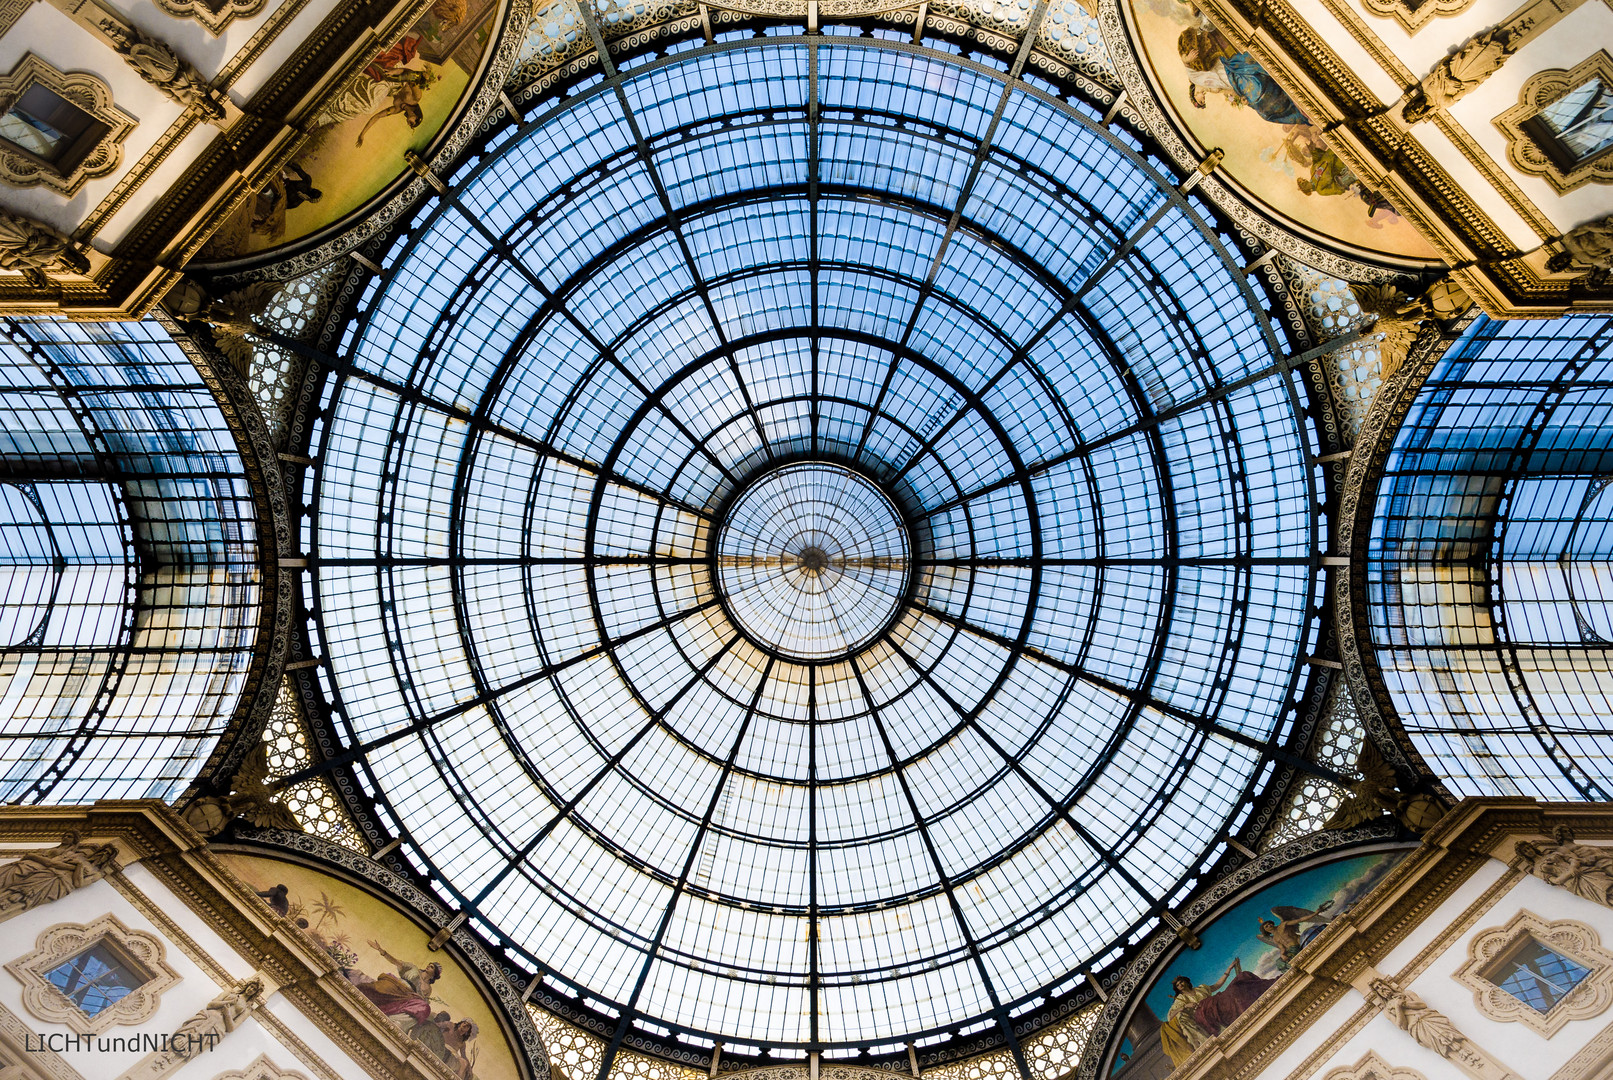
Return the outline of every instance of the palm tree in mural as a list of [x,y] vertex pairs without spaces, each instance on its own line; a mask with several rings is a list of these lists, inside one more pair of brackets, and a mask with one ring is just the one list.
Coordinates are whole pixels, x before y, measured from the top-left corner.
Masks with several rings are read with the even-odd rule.
[[316,933],[328,918],[340,918],[345,915],[345,911],[323,891],[321,891],[319,900],[310,905],[313,911],[318,913],[318,918],[312,928]]

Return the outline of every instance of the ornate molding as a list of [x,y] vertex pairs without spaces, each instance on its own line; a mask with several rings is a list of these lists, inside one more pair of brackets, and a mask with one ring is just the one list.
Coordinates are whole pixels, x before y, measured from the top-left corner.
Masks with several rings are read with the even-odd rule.
[[[166,963],[164,942],[154,935],[130,929],[110,913],[87,924],[62,923],[41,931],[33,950],[4,965],[23,985],[22,1000],[27,1011],[39,1020],[63,1025],[80,1034],[95,1035],[114,1025],[136,1025],[150,1018],[157,1010],[163,992],[180,981],[179,975]],[[106,943],[134,973],[144,976],[144,983],[91,1017],[66,997],[47,978],[47,972],[96,945]]]
[[177,18],[194,20],[216,37],[234,19],[251,17],[261,10],[267,0],[152,0],[159,9]]
[[117,849],[111,844],[81,843],[77,832],[69,832],[55,848],[20,852],[15,860],[0,867],[0,922],[8,919],[118,872]]
[[[1467,963],[1452,976],[1455,980],[1473,991],[1475,1006],[1483,1016],[1500,1023],[1518,1022],[1549,1039],[1569,1021],[1588,1019],[1604,1013],[1613,1002],[1613,954],[1602,948],[1596,930],[1575,920],[1548,921],[1528,909],[1521,909],[1506,925],[1481,932],[1470,942]],[[1515,951],[1533,941],[1590,969],[1592,973],[1558,1001],[1546,1012],[1539,1011],[1501,987],[1491,976]]]
[[266,1055],[261,1055],[243,1069],[227,1071],[218,1074],[213,1080],[308,1080],[302,1073],[276,1066]]
[[1423,1074],[1411,1068],[1390,1066],[1376,1051],[1369,1051],[1354,1066],[1334,1069],[1327,1073],[1322,1080],[1427,1080]]
[[1362,0],[1363,6],[1372,14],[1395,19],[1409,35],[1414,34],[1433,18],[1459,15],[1470,7],[1475,0],[1385,0]]
[[1544,178],[1558,194],[1564,194],[1588,183],[1613,183],[1613,153],[1605,152],[1564,170],[1535,137],[1525,130],[1524,125],[1547,107],[1590,79],[1599,78],[1604,86],[1613,86],[1613,56],[1604,48],[1570,69],[1546,69],[1530,77],[1520,91],[1518,103],[1496,117],[1493,122],[1508,138],[1508,161],[1522,172]]
[[0,139],[0,180],[19,187],[46,186],[67,197],[76,193],[87,181],[115,170],[122,163],[122,146],[137,120],[114,105],[109,85],[88,72],[65,74],[30,52],[0,82],[0,112],[10,107],[33,86],[42,86],[78,108],[105,129],[90,145],[75,144],[64,151],[66,170]]

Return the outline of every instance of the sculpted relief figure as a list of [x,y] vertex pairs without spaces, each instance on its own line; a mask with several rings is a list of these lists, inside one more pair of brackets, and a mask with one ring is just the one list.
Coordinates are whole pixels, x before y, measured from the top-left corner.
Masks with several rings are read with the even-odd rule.
[[1606,281],[1613,269],[1613,214],[1574,227],[1562,236],[1563,251],[1548,258],[1547,269],[1553,272],[1563,272],[1577,266],[1589,267],[1588,283],[1597,284]]
[[1395,1025],[1408,1033],[1419,1044],[1449,1059],[1455,1056],[1466,1039],[1446,1016],[1434,1009],[1415,994],[1400,989],[1386,979],[1376,979],[1370,984],[1373,995],[1379,999],[1383,1012]]
[[1414,124],[1449,106],[1484,82],[1520,47],[1534,21],[1526,19],[1496,27],[1475,36],[1438,64],[1411,93],[1401,113],[1405,121]]
[[1519,842],[1516,847],[1516,856],[1524,869],[1551,884],[1564,888],[1578,896],[1609,907],[1613,907],[1613,848],[1594,847],[1575,843],[1572,832],[1560,825],[1553,829],[1553,842]]
[[195,68],[183,60],[165,44],[111,19],[105,19],[100,22],[100,30],[113,47],[140,76],[171,99],[187,107],[197,107],[209,120],[222,120],[226,113],[216,99],[213,89]]
[[73,248],[70,238],[43,224],[0,209],[0,269],[21,271],[32,287],[46,286],[45,271],[67,271],[75,273],[89,273],[89,264],[82,254]]
[[264,988],[260,979],[254,976],[234,988],[222,992],[186,1021],[169,1037],[166,1047],[151,1054],[126,1071],[119,1080],[157,1080],[207,1051],[215,1049],[219,1039],[238,1028],[260,1003]]
[[83,844],[76,833],[70,833],[57,848],[22,853],[16,861],[0,867],[0,921],[60,898],[79,888],[97,881],[118,868],[115,846],[108,844]]

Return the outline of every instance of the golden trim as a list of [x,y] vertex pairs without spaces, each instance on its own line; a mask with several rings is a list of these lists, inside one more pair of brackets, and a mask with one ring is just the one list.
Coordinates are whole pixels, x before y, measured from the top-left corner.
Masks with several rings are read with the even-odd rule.
[[1493,123],[1508,139],[1508,161],[1523,173],[1544,178],[1558,194],[1565,194],[1587,183],[1613,183],[1613,150],[1607,150],[1565,172],[1534,138],[1523,129],[1523,124],[1539,114],[1542,110],[1591,78],[1598,77],[1604,86],[1613,87],[1613,56],[1605,48],[1570,69],[1545,69],[1530,77],[1521,88],[1518,103],[1494,118]]
[[0,107],[7,107],[33,85],[44,86],[103,125],[107,130],[89,147],[77,146],[78,158],[70,171],[65,172],[28,154],[10,148],[0,139],[0,180],[21,187],[44,185],[67,197],[76,193],[87,181],[113,171],[122,163],[122,144],[136,125],[135,118],[114,106],[109,85],[88,72],[65,74],[32,53],[25,54],[8,75],[0,78]]

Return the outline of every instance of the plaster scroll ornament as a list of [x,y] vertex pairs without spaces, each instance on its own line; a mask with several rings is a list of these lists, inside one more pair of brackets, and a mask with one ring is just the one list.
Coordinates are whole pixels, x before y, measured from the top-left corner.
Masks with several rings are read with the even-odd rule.
[[1516,846],[1516,857],[1521,868],[1551,884],[1565,889],[1583,898],[1608,907],[1613,907],[1613,849],[1595,847],[1575,843],[1572,832],[1565,826],[1559,825],[1552,830],[1552,842],[1519,842]]
[[209,121],[222,121],[226,114],[214,90],[198,70],[182,59],[167,45],[113,19],[107,18],[100,21],[99,28],[117,53],[146,81],[172,100],[188,108],[197,108]]
[[254,826],[296,832],[302,831],[302,826],[283,803],[274,798],[268,775],[268,744],[260,744],[245,756],[228,796],[198,798],[183,811],[184,821],[204,837],[216,836],[237,817],[243,818]]
[[1474,36],[1442,61],[1409,93],[1401,114],[1406,123],[1414,124],[1449,106],[1476,88],[1497,71],[1523,43],[1534,24],[1534,18],[1521,18]]
[[[1393,769],[1369,739],[1364,739],[1356,765],[1362,779],[1347,785],[1348,796],[1333,815],[1322,825],[1326,829],[1351,829],[1391,813],[1406,827],[1418,833],[1425,831],[1443,816],[1445,809],[1435,798],[1421,793],[1403,794],[1397,789],[1398,779]],[[1394,334],[1405,335],[1404,343],[1394,342],[1388,334],[1381,348],[1386,375],[1390,373],[1390,348],[1395,347],[1400,349],[1395,365],[1402,359],[1423,319],[1407,320],[1401,316],[1393,316],[1402,322],[1410,322],[1412,329],[1394,328]],[[1362,309],[1371,311],[1367,301],[1359,296],[1361,292],[1395,292],[1391,287],[1366,286],[1356,288]]]
[[282,291],[283,283],[274,279],[254,282],[212,300],[194,281],[186,279],[166,297],[165,304],[178,317],[209,324],[216,346],[244,378],[248,374],[254,357],[254,348],[250,337],[263,333],[256,320]]
[[78,833],[70,833],[57,847],[39,851],[24,851],[15,861],[0,867],[0,922],[40,906],[97,881],[119,869],[114,844],[81,843]]
[[39,222],[0,209],[0,269],[21,271],[30,286],[42,288],[49,284],[44,274],[49,271],[87,274],[90,269],[87,259],[75,248],[70,238]]

